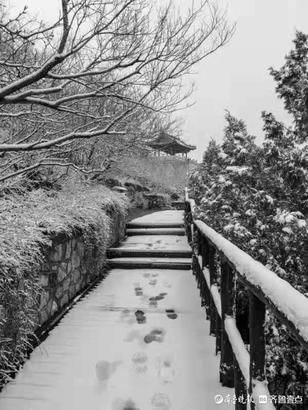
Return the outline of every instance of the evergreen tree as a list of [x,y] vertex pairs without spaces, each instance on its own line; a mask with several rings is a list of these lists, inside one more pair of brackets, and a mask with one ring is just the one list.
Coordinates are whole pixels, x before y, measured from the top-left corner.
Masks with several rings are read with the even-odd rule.
[[296,132],[298,140],[303,141],[307,141],[308,123],[308,35],[298,31],[294,40],[294,47],[286,57],[285,63],[278,71],[270,67],[270,72],[276,83],[276,91],[278,95],[284,102],[285,109],[293,116],[296,128]]
[[[308,234],[307,230],[308,214],[308,51],[308,36],[297,31],[294,42],[295,48],[286,57],[285,65],[279,70],[270,69],[276,84],[276,91],[279,98],[283,99],[286,110],[294,117],[293,126],[289,128],[277,120],[272,113],[262,112],[264,141],[260,147],[255,144],[254,137],[250,135],[244,122],[236,118],[227,111],[223,142],[220,146],[212,140],[205,152],[202,165],[190,181],[198,204],[199,217],[254,258],[264,264],[297,289],[308,296]],[[306,385],[306,393],[308,398],[308,373],[305,364],[308,360],[308,355],[291,340],[285,327],[269,313],[266,324],[268,377],[272,394],[303,394],[302,385]],[[243,316],[247,305],[247,300],[244,289],[240,288],[237,297],[238,308]]]

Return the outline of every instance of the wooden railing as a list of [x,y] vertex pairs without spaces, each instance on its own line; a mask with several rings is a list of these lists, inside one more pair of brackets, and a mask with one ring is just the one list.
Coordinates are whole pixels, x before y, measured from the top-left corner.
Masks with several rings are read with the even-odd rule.
[[[185,196],[185,221],[186,233],[193,248],[193,271],[196,277],[200,291],[202,303],[206,310],[207,317],[210,321],[210,333],[216,336],[216,353],[220,351],[220,382],[225,386],[235,388],[235,408],[241,410],[246,409],[247,399],[252,398],[251,409],[276,409],[270,398],[265,373],[265,347],[264,326],[266,309],[270,310],[287,328],[290,334],[308,353],[308,299],[266,267],[252,258],[201,221],[194,218],[195,202],[189,198],[186,189]],[[247,290],[249,302],[249,314],[246,326],[239,319],[236,307],[236,288],[239,284]],[[237,399],[244,396],[246,403]]]

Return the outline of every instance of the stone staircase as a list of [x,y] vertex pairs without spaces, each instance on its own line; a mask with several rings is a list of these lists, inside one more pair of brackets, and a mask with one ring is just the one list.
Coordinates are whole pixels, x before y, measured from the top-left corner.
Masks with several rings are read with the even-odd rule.
[[191,250],[187,243],[185,232],[182,220],[176,221],[155,221],[155,214],[153,214],[153,221],[149,221],[149,218],[139,218],[127,224],[127,239],[116,248],[110,248],[108,251],[108,264],[110,268],[123,268],[127,269],[144,268],[150,268],[173,269],[187,270],[191,269]]
[[[205,318],[195,280],[189,268],[191,263],[189,246],[186,237],[179,233],[167,235],[163,234],[166,230],[177,229],[183,231],[183,211],[167,211],[154,213],[137,219],[128,225],[128,229],[141,230],[147,234],[129,235],[117,248],[109,249],[109,264],[114,267],[105,278],[80,299],[62,318],[45,339],[33,352],[13,381],[7,384],[0,394],[0,410],[82,410],[86,409],[105,410],[188,410],[218,410],[214,397],[233,397],[234,391],[221,386],[218,379],[219,356],[215,356],[215,343],[210,333],[209,325]],[[220,403],[219,410],[230,410],[234,407],[226,402]],[[149,234],[149,229],[161,230],[159,234]]]

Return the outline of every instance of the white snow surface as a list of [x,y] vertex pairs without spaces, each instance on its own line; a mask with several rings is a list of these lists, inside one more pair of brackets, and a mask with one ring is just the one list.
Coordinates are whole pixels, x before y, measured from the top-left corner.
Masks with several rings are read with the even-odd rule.
[[[199,293],[191,271],[156,269],[113,269],[107,277],[69,311],[41,345],[35,349],[14,381],[8,384],[0,394],[0,410],[177,410],[232,409],[229,403],[215,404],[214,398],[217,394],[222,396],[233,395],[233,389],[223,388],[219,383],[219,359],[215,354],[214,338],[209,335],[209,324],[200,305]],[[175,217],[182,217],[182,212],[178,212]],[[150,238],[144,238],[149,244]],[[153,236],[153,242],[158,238]]]
[[189,245],[185,236],[169,235],[171,236],[165,235],[157,235],[153,236],[141,235],[137,235],[135,236],[130,236],[118,247],[121,248],[146,249],[147,250],[157,249],[162,250],[162,249],[175,250],[191,250]]
[[304,340],[308,342],[308,298],[299,292],[287,282],[279,277],[259,262],[255,260],[246,253],[230,242],[200,220],[195,222],[199,230],[204,233],[218,249],[224,253],[231,263],[235,266],[236,270],[252,284],[260,288],[263,292],[272,302],[277,308],[281,312],[293,323]]
[[145,215],[141,217],[135,218],[132,222],[139,224],[153,223],[157,223],[159,224],[164,223],[168,224],[169,222],[176,223],[183,223],[183,211],[173,210],[166,210],[164,211],[154,212],[150,214]]

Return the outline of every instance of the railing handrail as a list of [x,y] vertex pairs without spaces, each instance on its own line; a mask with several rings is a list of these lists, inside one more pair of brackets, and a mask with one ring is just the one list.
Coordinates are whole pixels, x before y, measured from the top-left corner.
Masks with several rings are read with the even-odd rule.
[[194,214],[195,207],[195,203],[194,199],[189,198],[188,189],[186,186],[185,191],[185,202],[188,202],[190,205],[192,214]]
[[292,334],[304,348],[308,353],[308,298],[298,291],[288,282],[281,278],[275,273],[243,251],[235,245],[200,220],[194,220],[194,223],[198,230],[214,245],[218,252],[221,252],[231,266],[240,276],[239,280],[246,286],[271,309],[290,330]]
[[[193,244],[193,235],[197,235],[197,249],[194,249],[193,258],[195,272],[211,324],[211,332],[216,334],[216,348],[221,351],[221,380],[223,384],[230,387],[233,382],[237,393],[248,391],[257,401],[259,396],[269,396],[265,375],[265,348],[264,331],[265,307],[269,308],[280,321],[287,326],[291,334],[308,353],[308,299],[283,279],[250,256],[200,220],[195,219],[195,201],[189,198],[187,187],[185,193],[185,218],[188,237]],[[250,327],[250,352],[248,352],[239,330],[236,325],[235,310],[234,284],[237,280],[242,283],[249,293],[250,311],[249,321]],[[215,252],[220,256],[221,264],[221,276],[220,293],[215,269]],[[261,404],[260,408],[275,409],[271,402]],[[243,405],[236,404],[236,408],[243,409]],[[234,365],[229,355],[233,356]],[[224,374],[226,368],[228,375]]]

